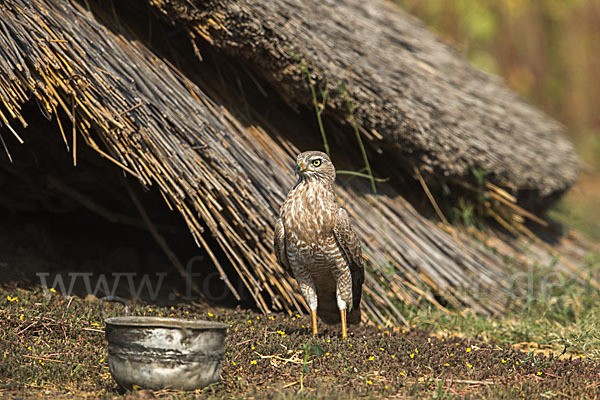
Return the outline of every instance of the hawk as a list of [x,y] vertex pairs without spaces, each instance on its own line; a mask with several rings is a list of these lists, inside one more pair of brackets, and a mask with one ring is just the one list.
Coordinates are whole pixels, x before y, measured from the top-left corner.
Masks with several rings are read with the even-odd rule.
[[298,155],[295,170],[298,177],[297,183],[290,191],[281,207],[280,216],[276,224],[274,240],[274,247],[278,262],[297,279],[301,293],[310,308],[313,334],[318,334],[316,314],[327,324],[342,323],[342,336],[347,337],[347,323],[359,323],[361,319],[360,304],[364,272],[361,243],[353,228],[348,212],[337,202],[332,186],[336,176],[335,168],[327,154],[316,151],[308,151]]

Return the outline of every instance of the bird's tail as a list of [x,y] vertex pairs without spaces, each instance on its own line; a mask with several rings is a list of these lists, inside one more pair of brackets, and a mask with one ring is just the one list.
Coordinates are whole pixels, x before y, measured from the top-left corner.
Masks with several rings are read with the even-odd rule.
[[347,315],[347,322],[350,324],[359,324],[361,321],[361,310],[360,305],[359,303],[358,307],[352,309]]
[[[317,313],[321,320],[327,324],[331,325],[340,324],[341,322],[341,318],[339,310],[337,307],[326,308],[319,306],[317,312]],[[354,308],[347,313],[346,318],[348,324],[359,324],[361,321],[361,313],[360,304],[358,307]]]

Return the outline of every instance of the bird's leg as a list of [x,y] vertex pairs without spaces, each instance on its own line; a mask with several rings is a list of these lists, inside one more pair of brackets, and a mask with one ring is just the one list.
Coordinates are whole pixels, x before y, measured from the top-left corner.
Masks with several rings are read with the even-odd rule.
[[347,330],[346,313],[348,305],[352,308],[352,279],[350,271],[347,266],[342,266],[341,268],[337,268],[334,273],[334,277],[336,278],[336,291],[337,305],[340,313],[342,328],[342,337],[347,338]]
[[347,333],[346,314],[346,309],[342,308],[344,309],[340,309],[341,322],[342,326],[342,337],[345,338],[347,337]]
[[312,323],[312,327],[313,335],[316,335],[318,333],[317,324],[317,313],[318,301],[316,289],[313,282],[312,278],[309,274],[304,271],[297,273],[295,272],[299,285],[300,290],[304,298],[308,304],[311,313]]
[[317,323],[317,317],[316,310],[311,310],[312,324],[312,329],[313,335],[317,335],[318,334]]

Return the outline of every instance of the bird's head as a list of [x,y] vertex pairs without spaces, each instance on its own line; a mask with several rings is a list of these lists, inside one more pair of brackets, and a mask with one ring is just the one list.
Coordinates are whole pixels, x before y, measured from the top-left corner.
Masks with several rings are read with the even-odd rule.
[[301,180],[306,179],[316,179],[323,180],[328,183],[333,183],[336,176],[335,168],[328,155],[322,152],[316,151],[307,151],[309,152],[304,152],[298,155],[296,163],[295,171]]

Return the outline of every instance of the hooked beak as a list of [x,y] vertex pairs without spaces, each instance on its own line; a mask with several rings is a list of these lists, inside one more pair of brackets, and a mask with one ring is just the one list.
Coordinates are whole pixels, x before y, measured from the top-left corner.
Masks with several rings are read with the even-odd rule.
[[303,173],[307,171],[307,167],[306,163],[302,160],[300,160],[297,164],[295,170],[296,174],[299,174]]

